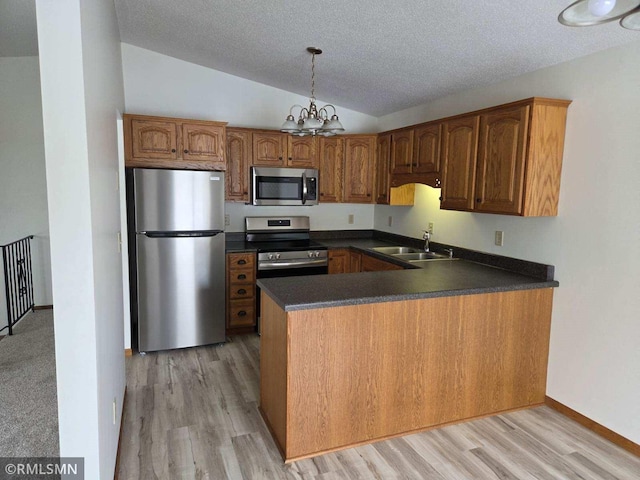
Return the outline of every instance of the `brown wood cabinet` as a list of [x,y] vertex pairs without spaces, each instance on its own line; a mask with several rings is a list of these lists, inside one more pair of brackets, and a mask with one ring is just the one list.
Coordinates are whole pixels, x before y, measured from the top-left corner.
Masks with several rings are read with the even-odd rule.
[[441,208],[455,210],[527,216],[557,216],[567,111],[570,101],[541,98],[533,98],[481,111],[473,115],[456,117],[444,122],[442,132],[442,156],[443,179]]
[[328,273],[331,274],[350,273],[350,266],[349,249],[330,249],[328,252],[328,259],[329,263],[328,268]]
[[395,132],[391,136],[391,174],[411,173],[414,160],[413,155],[414,129]]
[[288,167],[303,168],[318,168],[318,138],[314,136],[299,137],[286,134],[288,137],[288,147],[286,164]]
[[256,325],[256,257],[254,252],[245,252],[241,253],[230,253],[226,255],[227,276],[226,280],[227,294],[227,334],[246,333],[253,331]]
[[394,270],[401,270],[405,269],[402,266],[383,260],[374,257],[366,254],[361,254],[361,267],[360,271],[365,272],[381,271]]
[[441,209],[470,210],[473,206],[474,201],[473,197],[475,185],[475,179],[479,118],[478,114],[472,116],[457,118],[444,123],[442,131],[442,163],[443,167],[442,178],[442,186]]
[[335,136],[333,137],[323,137],[319,139],[319,199],[320,203],[338,203],[342,202],[343,191],[344,143],[344,139],[340,137]]
[[376,135],[354,135],[345,138],[344,183],[343,201],[346,203],[373,203],[376,141]]
[[362,271],[361,262],[362,264],[362,254],[354,250],[349,250],[349,269],[350,273],[357,273]]
[[252,136],[253,140],[253,154],[252,165],[258,166],[281,167],[286,166],[287,136],[281,132],[269,131],[254,131]]
[[436,173],[440,171],[440,136],[441,123],[430,123],[415,129],[414,134],[413,159],[411,171],[413,173],[421,174]]
[[390,200],[390,174],[391,142],[391,135],[388,134],[378,136],[377,141],[377,152],[376,175],[376,204],[389,204]]
[[227,161],[226,176],[226,193],[225,197],[227,201],[248,202],[250,182],[249,175],[249,169],[252,159],[252,135],[251,130],[227,128],[226,133],[227,144],[226,146],[227,150],[226,157]]
[[125,114],[124,117],[125,167],[189,169],[208,170],[222,170],[226,169],[225,158],[225,122],[218,122],[182,119]]

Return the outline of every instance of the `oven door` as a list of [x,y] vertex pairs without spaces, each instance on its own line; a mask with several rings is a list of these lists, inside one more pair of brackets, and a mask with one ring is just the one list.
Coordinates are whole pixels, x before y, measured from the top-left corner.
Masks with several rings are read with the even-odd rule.
[[318,171],[313,169],[278,168],[264,167],[251,167],[251,204],[256,205],[283,205],[288,206],[317,205],[317,185]]

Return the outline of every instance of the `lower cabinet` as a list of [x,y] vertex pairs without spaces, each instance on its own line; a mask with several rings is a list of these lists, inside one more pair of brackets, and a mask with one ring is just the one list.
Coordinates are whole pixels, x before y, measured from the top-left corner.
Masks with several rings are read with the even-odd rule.
[[328,261],[329,259],[328,272],[329,274],[350,273],[350,253],[349,249],[333,249],[328,251]]
[[250,252],[230,253],[226,255],[226,279],[227,297],[226,314],[227,320],[226,324],[227,334],[246,333],[254,330],[256,323],[256,261],[255,254]]
[[374,257],[366,254],[361,254],[361,271],[364,272],[382,271],[391,270],[403,270],[403,267],[394,263],[389,262]]

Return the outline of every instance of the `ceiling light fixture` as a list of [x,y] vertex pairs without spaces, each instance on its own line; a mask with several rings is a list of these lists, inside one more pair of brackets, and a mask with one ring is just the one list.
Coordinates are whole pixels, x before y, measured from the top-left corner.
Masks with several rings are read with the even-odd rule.
[[[292,106],[286,119],[281,128],[282,132],[290,133],[295,136],[307,136],[311,135],[332,136],[340,132],[345,131],[337,116],[335,106],[328,104],[318,110],[315,103],[315,56],[322,54],[322,50],[314,47],[308,47],[307,50],[312,56],[311,81],[311,89],[310,104],[308,108],[303,107],[297,104]],[[300,109],[298,119],[296,122],[293,112],[296,107]],[[327,109],[330,107],[333,111],[330,117]]]
[[560,13],[558,20],[561,24],[568,26],[590,26],[603,24],[613,21],[620,20],[620,25],[627,29],[640,30],[640,0],[579,0],[569,6]]

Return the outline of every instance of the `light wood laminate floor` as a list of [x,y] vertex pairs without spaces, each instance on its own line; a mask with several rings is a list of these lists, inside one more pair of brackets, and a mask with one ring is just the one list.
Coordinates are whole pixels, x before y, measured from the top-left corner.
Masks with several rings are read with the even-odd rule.
[[127,390],[120,450],[119,479],[210,479],[433,479],[565,479],[588,480],[640,479],[640,459],[607,441],[548,407],[539,407],[455,425],[350,449],[284,465],[276,447],[257,410],[259,395],[259,338],[253,335],[235,337],[223,346],[194,348],[136,356],[127,359]]

